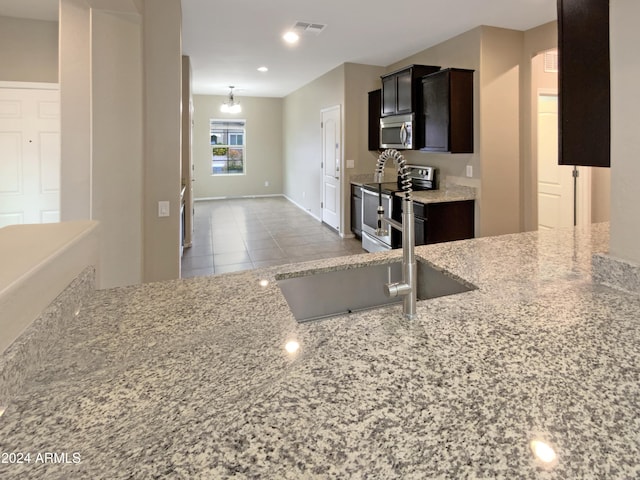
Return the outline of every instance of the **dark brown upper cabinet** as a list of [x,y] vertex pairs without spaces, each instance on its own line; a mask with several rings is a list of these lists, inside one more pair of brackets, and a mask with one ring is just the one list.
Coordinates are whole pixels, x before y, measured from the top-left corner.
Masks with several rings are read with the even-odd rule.
[[368,150],[372,151],[380,149],[380,126],[381,104],[381,88],[368,93]]
[[420,138],[423,143],[419,146],[420,150],[430,152],[467,153],[472,153],[474,149],[473,100],[473,70],[451,68],[441,70],[426,76],[422,80],[422,122],[420,122],[423,132]]
[[437,66],[411,65],[402,69],[381,76],[382,83],[381,116],[387,116],[391,115],[413,113],[417,111],[420,84],[420,80],[422,76],[438,71],[441,67]]
[[559,165],[572,165],[610,167],[610,68],[609,45],[609,0],[558,0],[559,98]]

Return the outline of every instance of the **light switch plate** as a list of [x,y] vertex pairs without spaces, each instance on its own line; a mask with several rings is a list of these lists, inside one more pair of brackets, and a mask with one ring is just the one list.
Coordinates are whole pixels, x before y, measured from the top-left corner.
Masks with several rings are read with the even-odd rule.
[[466,168],[466,176],[470,178],[473,177],[473,169],[472,165],[467,165]]
[[161,217],[166,217],[170,216],[170,202],[168,201],[159,201],[158,204],[158,216]]
[[355,165],[355,161],[352,159],[347,159],[346,162],[346,168],[349,169],[353,169]]

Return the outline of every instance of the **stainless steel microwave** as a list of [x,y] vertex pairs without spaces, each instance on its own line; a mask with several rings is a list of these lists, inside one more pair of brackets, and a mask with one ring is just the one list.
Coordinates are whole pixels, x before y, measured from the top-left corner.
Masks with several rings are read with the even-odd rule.
[[388,148],[401,149],[413,149],[413,142],[412,144],[413,137],[412,132],[414,121],[414,114],[403,114],[384,117],[380,118],[380,148],[384,149]]

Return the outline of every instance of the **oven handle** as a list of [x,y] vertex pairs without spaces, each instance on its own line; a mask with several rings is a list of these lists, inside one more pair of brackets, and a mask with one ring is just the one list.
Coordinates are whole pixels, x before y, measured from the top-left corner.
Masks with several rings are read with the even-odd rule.
[[[376,192],[374,192],[365,188],[362,188],[362,192],[363,194],[367,194],[373,196],[378,197],[378,193]],[[392,198],[391,195],[384,193],[382,193],[382,198],[388,200]]]

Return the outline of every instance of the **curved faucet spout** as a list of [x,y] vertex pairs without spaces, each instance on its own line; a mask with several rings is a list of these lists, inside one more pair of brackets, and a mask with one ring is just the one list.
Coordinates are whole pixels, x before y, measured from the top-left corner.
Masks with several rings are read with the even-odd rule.
[[402,191],[405,193],[405,197],[410,197],[412,190],[412,185],[409,176],[409,171],[406,165],[406,162],[403,155],[398,151],[394,149],[387,149],[380,154],[377,160],[376,168],[374,174],[374,182],[378,183],[382,183],[384,176],[384,170],[387,160],[392,159],[396,165],[397,173],[400,178]]
[[[411,319],[415,316],[417,299],[417,268],[414,251],[415,247],[414,218],[412,195],[412,187],[408,169],[402,154],[395,149],[389,149],[382,152],[378,158],[374,175],[374,181],[381,184],[384,176],[384,167],[388,159],[394,160],[404,195],[402,199],[402,224],[385,219],[380,199],[378,213],[378,225],[380,229],[383,221],[402,232],[403,263],[403,278],[401,283],[392,283],[385,285],[385,295],[392,297],[403,295],[403,312],[405,317]],[[378,193],[381,197],[381,187]]]

